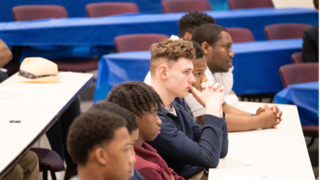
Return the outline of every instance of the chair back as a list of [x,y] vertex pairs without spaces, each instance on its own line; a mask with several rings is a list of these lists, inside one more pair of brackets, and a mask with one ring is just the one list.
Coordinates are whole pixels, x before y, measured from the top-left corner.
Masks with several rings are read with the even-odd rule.
[[231,37],[233,41],[233,43],[249,42],[254,41],[255,41],[254,37],[252,33],[249,29],[245,28],[226,28]]
[[302,55],[302,52],[295,52],[297,53],[293,53],[291,57],[292,63],[304,63]]
[[242,9],[259,8],[270,7],[274,7],[272,0],[228,0],[229,8],[232,9]]
[[150,49],[150,47],[153,43],[157,43],[168,37],[167,35],[163,34],[128,34],[130,35],[125,35],[117,36],[115,39],[115,44],[117,53],[118,52],[137,51],[145,51]]
[[64,18],[68,17],[68,14],[66,10],[63,6],[53,5],[23,5],[19,6],[15,6],[12,10],[15,22],[16,21],[25,21],[42,19],[51,18]]
[[207,11],[211,10],[211,8],[210,3],[206,0],[162,0],[161,2],[164,14],[165,13],[173,13],[182,12],[199,11]]
[[303,37],[303,33],[308,29],[312,28],[312,25],[307,24],[293,23],[281,23],[277,24],[274,24],[265,26],[264,30],[265,34],[267,40],[286,39],[290,39],[301,38]]
[[88,17],[99,17],[115,15],[119,14],[132,13],[139,13],[139,10],[136,4],[135,3],[117,2],[103,2],[99,3],[91,3],[86,5],[86,10]]
[[279,72],[280,70],[280,75],[282,83],[285,89],[288,85],[300,83],[304,83],[318,81],[319,79],[319,64],[317,63],[299,63],[297,64],[291,64],[285,65],[280,67]]

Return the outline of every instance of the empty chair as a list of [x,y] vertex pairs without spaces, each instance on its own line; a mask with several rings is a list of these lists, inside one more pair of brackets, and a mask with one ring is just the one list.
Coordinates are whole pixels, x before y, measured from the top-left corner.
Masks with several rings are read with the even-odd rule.
[[[24,6],[17,6],[12,9],[13,13],[14,16],[16,21],[33,20],[49,18],[59,18],[68,17],[68,15],[64,7],[60,6],[52,5],[28,5]],[[59,71],[63,71],[84,72],[94,70],[96,70],[98,65],[99,58],[60,58],[58,59],[54,59],[54,60],[58,66]]]
[[297,53],[293,53],[291,57],[292,63],[304,63],[302,56],[302,52],[295,52]]
[[304,31],[308,29],[312,28],[312,26],[308,24],[292,23],[281,23],[277,24],[274,24],[265,26],[264,30],[266,37],[267,40],[285,39],[289,39],[302,38],[303,34]]
[[118,14],[133,13],[139,13],[139,10],[136,4],[135,3],[117,2],[103,2],[99,3],[93,3],[86,5],[86,10],[88,17],[100,17],[114,15]]
[[66,10],[63,6],[53,5],[23,5],[19,6],[15,6],[12,10],[15,22],[16,21],[25,21],[41,19],[52,18],[64,18],[68,17],[67,11]]
[[[284,87],[287,87],[288,85],[300,83],[305,83],[310,82],[319,81],[319,63],[300,63],[296,64],[292,64],[281,66],[279,71],[280,71],[281,80]],[[309,142],[307,146],[310,147],[313,143],[316,137],[318,137],[319,130],[319,126],[307,125],[302,125],[302,129],[305,136],[309,136],[312,137],[311,141]]]
[[274,7],[272,0],[228,0],[229,8],[232,9],[242,9],[259,8],[270,7]]
[[200,11],[207,11],[211,10],[211,8],[210,3],[206,0],[162,0],[161,2],[164,14],[165,13],[172,13],[181,12]]
[[130,35],[125,35],[117,36],[115,39],[116,52],[139,51],[145,51],[150,49],[151,44],[160,42],[161,41],[166,38],[168,38],[168,36],[164,34],[128,34]]
[[252,33],[249,29],[243,28],[226,28],[230,35],[233,41],[233,43],[249,42],[254,41],[255,41],[254,37]]

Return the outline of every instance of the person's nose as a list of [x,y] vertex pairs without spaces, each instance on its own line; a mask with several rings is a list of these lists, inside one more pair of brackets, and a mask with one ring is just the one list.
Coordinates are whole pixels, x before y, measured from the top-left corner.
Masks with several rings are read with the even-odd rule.
[[190,84],[193,84],[197,81],[196,80],[193,74],[191,74],[191,77],[189,79]]
[[158,117],[160,116],[157,116],[157,122],[156,120],[157,125],[161,125],[162,124],[162,120]]
[[235,55],[232,49],[231,48],[229,55],[232,59]]

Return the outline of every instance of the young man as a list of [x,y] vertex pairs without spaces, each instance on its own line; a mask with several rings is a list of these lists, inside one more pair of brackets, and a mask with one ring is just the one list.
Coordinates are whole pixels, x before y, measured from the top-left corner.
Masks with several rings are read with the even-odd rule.
[[[225,28],[221,26],[213,24],[205,24],[200,26],[194,31],[192,39],[200,44],[204,52],[204,57],[207,63],[208,67],[205,72],[206,78],[210,81],[216,81],[213,75],[214,74],[222,72],[227,72],[232,65],[232,59],[234,55],[233,51],[231,50],[232,40],[229,34]],[[231,106],[226,103],[223,106],[223,110],[226,115],[226,119],[228,126],[228,131],[242,131],[251,130],[259,128],[270,128],[274,127],[281,122],[281,117],[282,113],[276,106],[259,108],[254,117],[252,114],[242,111]],[[196,117],[202,116],[204,113],[204,107],[202,106],[190,96],[186,97],[186,101],[194,115]],[[207,65],[203,64],[202,69]]]
[[[132,145],[134,145],[137,140],[138,140],[139,132],[139,131],[135,116],[129,111],[124,108],[123,108],[118,105],[111,102],[106,101],[102,101],[93,105],[92,106],[88,111],[88,112],[96,110],[101,110],[115,113],[115,114],[119,115],[125,119],[127,123],[127,125],[126,126],[130,135]],[[135,168],[134,171],[133,177],[130,178],[130,180],[145,180]],[[132,150],[134,153],[133,147]]]
[[[200,179],[206,168],[215,168],[218,164],[220,158],[227,156],[228,146],[228,136],[226,123],[222,114],[222,107],[224,92],[224,88],[219,88],[219,84],[207,83],[202,84],[202,93],[191,87],[195,83],[195,79],[192,74],[193,66],[192,61],[195,56],[195,51],[191,42],[184,40],[175,40],[167,39],[159,43],[153,44],[150,49],[151,53],[150,69],[151,73],[151,83],[153,88],[159,95],[163,103],[162,111],[158,111],[158,115],[162,121],[161,132],[157,138],[149,144],[155,148],[168,164],[172,168],[180,175],[187,179],[192,177]],[[179,105],[173,101],[175,97],[183,97],[187,96],[190,90],[198,101],[207,108],[203,127],[196,124],[191,116]]]
[[136,160],[135,167],[141,174],[146,180],[183,180],[183,178],[177,175],[172,169],[168,167],[165,161],[158,155],[156,150],[146,143],[144,141],[153,141],[157,137],[160,132],[160,126],[162,122],[157,115],[157,111],[161,108],[162,102],[160,98],[156,92],[149,86],[143,83],[139,82],[127,82],[114,87],[110,92],[107,98],[108,101],[112,102],[121,106],[125,108],[134,114],[136,118],[139,130],[139,135],[138,139],[135,143],[134,149],[136,154]]
[[[319,25],[317,24],[310,29],[306,30],[303,35],[303,41],[302,54],[304,62],[319,62]],[[318,13],[319,11],[319,0],[313,0],[313,3],[315,8]]]
[[102,111],[89,111],[81,115],[75,119],[70,128],[67,138],[67,145],[68,151],[75,162],[77,162],[79,166],[78,175],[83,180],[128,180],[132,175],[134,166],[135,158],[132,148],[130,136],[126,127],[126,123],[124,119],[118,115],[110,112]]

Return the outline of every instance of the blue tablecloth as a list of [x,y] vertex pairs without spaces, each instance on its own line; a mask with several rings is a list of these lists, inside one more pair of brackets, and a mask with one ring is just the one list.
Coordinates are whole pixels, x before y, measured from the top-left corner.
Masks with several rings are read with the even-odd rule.
[[[309,82],[311,83],[306,83],[289,85],[289,86],[278,93],[276,94],[275,98],[275,102],[281,104],[293,104],[297,105],[301,122],[302,125],[319,125],[319,82]],[[291,112],[286,112],[289,113]]]
[[[50,19],[22,22],[16,22],[0,23],[0,39],[4,40],[8,45],[27,46],[99,46],[114,46],[114,39],[117,35],[140,33],[160,33],[169,35],[178,34],[178,20],[186,13],[173,13],[171,14],[140,14],[93,18],[76,18],[54,19]],[[256,40],[264,40],[265,38],[263,29],[265,25],[284,22],[291,23],[291,22],[313,24],[318,24],[318,14],[314,9],[294,8],[279,9],[269,8],[263,8],[259,9],[236,10],[224,11],[208,11],[207,13],[216,19],[216,23],[225,27],[242,27],[249,28],[253,33]]]
[[[283,87],[280,79],[279,72],[280,66],[291,63],[291,55],[295,52],[301,51],[302,43],[302,39],[294,39],[290,40],[284,40],[266,41],[234,44],[232,48],[235,54],[233,61],[234,69],[234,83],[233,90],[238,94],[249,94],[272,93],[279,92]],[[94,101],[105,99],[108,93],[112,87],[121,83],[134,80],[143,81],[149,69],[149,63],[151,55],[148,51],[143,51],[139,52],[131,52],[111,54],[101,57],[98,68],[98,75],[94,97]]]

